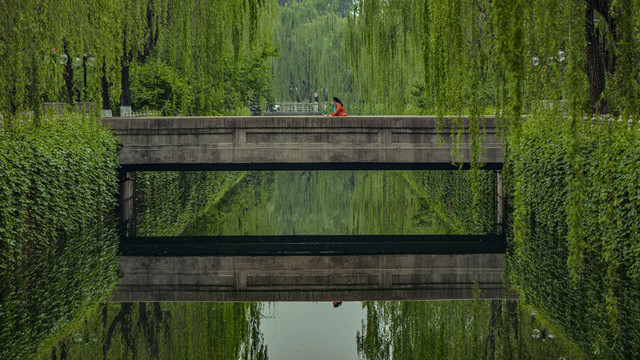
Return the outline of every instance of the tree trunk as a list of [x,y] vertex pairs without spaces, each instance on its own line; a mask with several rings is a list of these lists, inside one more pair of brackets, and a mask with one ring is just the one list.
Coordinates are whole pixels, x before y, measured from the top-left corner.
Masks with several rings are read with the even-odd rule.
[[103,63],[101,80],[102,90],[102,109],[105,110],[111,110],[109,90],[109,85],[108,80],[106,74],[107,71],[106,66],[106,57],[103,57]]
[[495,359],[495,333],[497,325],[501,322],[501,317],[502,305],[500,300],[491,300],[491,315],[489,323],[489,334],[486,339],[484,354],[484,359],[493,360]]
[[124,58],[123,58],[121,62],[121,102],[120,106],[131,106],[130,82],[129,74],[130,72],[130,61]]
[[66,360],[68,356],[68,345],[67,341],[64,341],[62,344],[60,356],[59,360]]
[[511,324],[513,328],[514,332],[515,338],[518,339],[519,335],[518,331],[519,323],[517,311],[517,301],[513,300],[507,300],[506,303],[506,307],[507,317],[511,320]]
[[67,47],[66,40],[63,45],[63,52],[67,57],[67,61],[65,65],[65,70],[63,74],[63,78],[65,82],[67,92],[66,97],[69,104],[73,104],[74,93],[73,76],[74,76],[72,64],[72,60]]
[[146,18],[147,22],[146,33],[145,38],[147,39],[143,46],[143,51],[138,54],[138,62],[142,64],[146,63],[147,60],[158,41],[161,26],[158,23],[154,24],[154,8],[151,1],[147,5]]
[[107,360],[107,357],[115,329],[118,324],[121,324],[121,329],[125,327],[125,317],[129,314],[131,314],[132,307],[132,303],[122,303],[120,310],[116,316],[115,316],[110,325],[106,336],[103,345],[103,359]]
[[82,98],[83,96],[83,101],[87,102],[87,57],[85,54],[83,57],[83,64],[82,62],[83,70],[83,91]]
[[594,21],[594,9],[590,3],[587,3],[586,21],[585,24],[587,47],[586,46],[587,68],[587,73],[589,81],[590,93],[590,100],[592,112],[598,114],[608,114],[608,109],[606,101],[602,96],[605,88],[605,74],[604,63],[600,52],[598,38],[595,28]]
[[[133,55],[132,50],[127,49],[127,41],[126,36],[123,40],[123,54],[121,58],[121,89],[120,108],[122,113],[123,108],[129,108],[130,110],[131,105],[130,82],[130,66],[132,59]],[[120,116],[126,115],[128,116],[130,114],[122,114],[121,112]],[[124,32],[126,35],[126,30]]]

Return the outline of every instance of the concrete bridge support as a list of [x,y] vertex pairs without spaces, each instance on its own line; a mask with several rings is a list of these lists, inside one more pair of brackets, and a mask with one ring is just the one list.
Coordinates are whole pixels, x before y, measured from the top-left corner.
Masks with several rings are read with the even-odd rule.
[[120,221],[122,228],[122,235],[127,236],[137,236],[136,225],[136,201],[135,197],[137,176],[136,178],[136,172],[124,172],[120,174],[120,190],[119,203]]
[[504,193],[503,184],[503,180],[501,171],[495,171],[496,180],[495,181],[496,187],[495,191],[496,195],[496,228],[495,233],[498,235],[504,235],[504,225],[506,222],[506,198]]

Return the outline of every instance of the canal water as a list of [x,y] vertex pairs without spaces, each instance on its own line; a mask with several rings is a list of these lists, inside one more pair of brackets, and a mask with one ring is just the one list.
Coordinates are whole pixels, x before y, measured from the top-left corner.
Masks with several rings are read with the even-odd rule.
[[[106,358],[111,359],[267,359],[425,359],[510,358],[518,356],[545,359],[575,358],[573,351],[562,338],[541,324],[534,313],[513,300],[477,300],[431,301],[344,302],[336,308],[332,302],[183,303],[105,303],[75,331],[72,339],[58,345],[56,353],[70,359]],[[263,172],[242,174],[218,201],[184,228],[181,235],[414,234],[488,234],[495,228],[493,172],[480,173],[439,171],[373,171],[363,172],[341,171]],[[141,221],[139,230],[148,236],[167,235]],[[140,218],[154,218],[151,213]]]
[[358,359],[357,351],[356,334],[361,331],[361,324],[365,319],[366,313],[359,302],[344,302],[341,306],[334,308],[332,303],[324,302],[280,302],[268,304],[261,323],[261,328],[270,359]]

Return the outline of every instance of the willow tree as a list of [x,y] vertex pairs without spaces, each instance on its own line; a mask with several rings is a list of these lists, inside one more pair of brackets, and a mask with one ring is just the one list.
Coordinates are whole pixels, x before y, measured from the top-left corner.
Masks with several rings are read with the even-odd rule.
[[349,64],[354,73],[355,87],[363,104],[379,104],[377,112],[385,113],[420,112],[425,113],[455,115],[463,111],[467,112],[480,105],[479,99],[483,100],[482,105],[487,106],[492,104],[494,79],[490,70],[491,36],[491,23],[486,20],[492,11],[487,1],[429,1],[405,0],[384,1],[374,0],[360,0],[355,3],[349,18],[348,32],[345,37],[345,48]]
[[340,11],[344,6],[344,1],[333,0],[327,1],[311,0],[291,1],[278,9],[278,21],[274,34],[274,41],[278,44],[281,56],[275,59],[272,66],[274,93],[278,101],[315,101],[313,95],[317,90],[320,103],[333,95],[342,99],[349,110],[351,101],[351,75],[344,67],[344,50],[342,42],[346,21]]
[[262,306],[258,303],[141,303],[101,304],[100,310],[75,330],[73,335],[64,337],[57,346],[50,350],[50,358],[81,359],[131,359],[135,358],[172,359],[211,358],[220,359],[268,359],[268,354],[260,329],[260,322],[262,315]]
[[272,31],[276,8],[275,2],[270,0],[235,0],[233,1],[170,1],[168,7],[168,18],[165,31],[160,34],[155,57],[172,68],[180,79],[181,87],[175,91],[181,93],[179,108],[186,114],[217,114],[233,110],[242,105],[246,106],[252,96],[269,97],[270,89],[267,62],[274,54]]
[[[636,1],[518,1],[448,0],[444,1],[360,0],[352,13],[345,45],[357,88],[369,100],[391,104],[391,98],[401,99],[402,90],[414,84],[389,85],[389,64],[401,64],[423,74],[425,91],[419,100],[426,111],[438,114],[470,114],[472,120],[482,114],[495,112],[504,130],[506,147],[505,177],[513,202],[513,226],[510,230],[511,275],[523,299],[539,309],[549,323],[561,330],[588,352],[608,357],[636,358],[640,352],[638,325],[640,282],[637,273],[640,263],[634,255],[640,252],[637,221],[632,220],[640,210],[636,172],[640,142],[637,130],[640,111],[640,4]],[[409,34],[412,26],[420,26],[412,34],[422,46],[421,63],[406,61],[395,63],[393,53],[407,53],[417,46],[403,46],[391,52],[401,34]],[[409,3],[414,13],[403,12]],[[607,112],[616,117],[600,117]]]
[[105,67],[107,78],[115,79],[118,68],[113,65],[120,59],[120,50],[114,44],[120,44],[119,32],[120,14],[124,13],[124,2],[112,0],[70,1],[62,3],[55,1],[26,1],[8,0],[0,3],[0,11],[3,15],[0,21],[0,112],[6,116],[32,109],[37,117],[41,114],[42,101],[100,101],[101,69],[105,63],[112,64]]
[[498,300],[484,301],[426,301],[404,302],[364,302],[363,307],[366,311],[366,317],[362,322],[362,331],[357,333],[356,338],[358,355],[365,359],[503,359],[528,358],[537,359],[562,357],[574,359],[585,358],[572,345],[540,324],[525,308],[520,306],[513,300],[506,301]]
[[[159,38],[161,31],[165,30],[164,25],[168,12],[168,0],[139,0],[128,2],[124,5],[125,13],[121,18],[120,28],[122,33],[118,35],[121,40],[119,46],[121,50],[121,56],[117,64],[120,68],[120,87],[116,87],[116,93],[120,94],[120,109],[131,107],[130,69],[133,63],[144,64],[152,54]],[[103,109],[110,109],[109,95],[107,79],[103,77]]]
[[[523,299],[539,309],[550,324],[560,329],[587,352],[610,358],[634,358],[640,353],[640,336],[636,330],[639,309],[636,305],[640,296],[640,284],[634,271],[640,266],[632,254],[639,252],[636,222],[622,220],[635,217],[638,210],[635,175],[630,174],[639,160],[636,154],[640,145],[637,133],[640,89],[638,85],[640,4],[632,1],[604,2],[595,1],[535,2],[514,1],[494,3],[494,19],[500,78],[498,105],[508,132],[507,165],[514,201],[513,256],[510,260],[513,280]],[[621,115],[619,119],[596,116],[605,112]],[[524,124],[520,116],[526,113],[532,114]],[[606,29],[608,33],[606,43],[601,40]]]
[[[595,1],[575,1],[564,3],[549,1],[532,4],[518,1],[496,6],[496,33],[503,79],[501,89],[504,101],[501,105],[509,130],[508,164],[513,178],[514,211],[512,277],[523,298],[541,311],[550,323],[567,333],[569,337],[588,352],[608,358],[634,358],[640,354],[640,334],[635,330],[638,326],[640,283],[636,274],[639,264],[633,255],[639,251],[636,222],[624,220],[636,217],[638,210],[635,169],[638,162],[637,149],[640,144],[637,131],[640,110],[638,78],[640,72],[639,53],[640,4],[632,1],[605,2]],[[526,112],[533,114],[524,124],[520,116]],[[615,114],[617,118],[597,116],[606,112]]]
[[349,14],[344,44],[347,61],[354,75],[354,92],[358,102],[365,112],[388,113],[400,113],[409,102],[411,85],[421,83],[423,78],[422,57],[422,34],[423,22],[422,13],[414,10],[419,5],[417,1],[357,1]]
[[[8,0],[0,4],[4,16],[0,21],[0,112],[6,116],[31,109],[38,115],[43,101],[63,101],[67,102],[88,101],[102,104],[102,108],[109,109],[115,105],[131,106],[130,82],[130,70],[160,60],[169,65],[180,78],[183,88],[176,91],[186,94],[181,99],[183,112],[209,113],[242,105],[253,92],[265,97],[269,92],[267,59],[273,55],[272,30],[276,7],[275,1],[265,0],[209,1],[205,0],[185,2],[159,0],[126,2],[118,0],[67,1],[60,4],[53,1],[22,1]],[[193,100],[197,98],[200,105],[194,107]]]

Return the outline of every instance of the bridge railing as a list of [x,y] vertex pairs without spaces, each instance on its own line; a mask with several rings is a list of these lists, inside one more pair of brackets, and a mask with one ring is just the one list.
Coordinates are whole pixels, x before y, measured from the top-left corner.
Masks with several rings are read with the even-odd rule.
[[320,111],[318,103],[278,103],[273,106],[270,111],[267,112],[276,114],[281,113],[316,113]]

